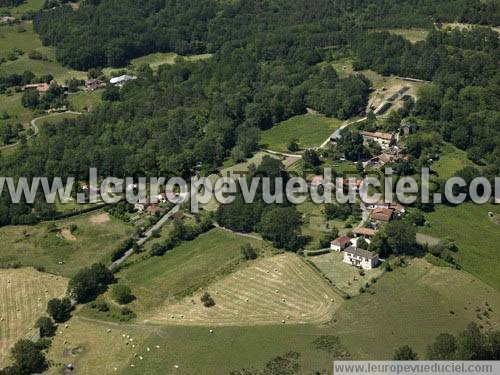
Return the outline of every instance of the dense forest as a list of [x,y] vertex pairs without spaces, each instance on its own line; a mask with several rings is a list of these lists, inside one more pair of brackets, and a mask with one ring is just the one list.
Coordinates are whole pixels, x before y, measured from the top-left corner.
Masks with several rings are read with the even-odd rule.
[[86,69],[99,66],[124,66],[132,58],[154,52],[175,52],[181,54],[195,54],[218,51],[225,43],[242,43],[251,35],[258,39],[256,51],[258,58],[271,58],[278,54],[292,56],[296,44],[313,46],[318,48],[341,44],[350,36],[360,34],[348,32],[355,25],[360,28],[397,27],[432,27],[434,22],[455,21],[496,25],[500,24],[500,5],[496,1],[462,0],[441,1],[427,0],[414,1],[372,0],[339,1],[327,0],[259,0],[228,2],[209,0],[147,0],[139,2],[132,0],[91,0],[76,13],[69,7],[61,7],[39,13],[34,20],[34,25],[44,44],[58,46],[57,57],[62,63],[77,69]]

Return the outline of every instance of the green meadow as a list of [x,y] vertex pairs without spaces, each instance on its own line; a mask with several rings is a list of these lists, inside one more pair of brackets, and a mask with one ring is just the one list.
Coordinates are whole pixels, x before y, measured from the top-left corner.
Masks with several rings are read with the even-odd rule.
[[468,202],[454,207],[439,205],[434,212],[426,215],[431,227],[422,230],[423,233],[440,238],[448,238],[454,241],[458,247],[458,259],[461,266],[473,275],[500,291],[500,258],[498,253],[500,240],[500,225],[496,223],[488,216],[489,211],[500,215],[500,206],[488,204],[480,205]]
[[262,146],[273,151],[288,152],[287,147],[291,140],[298,139],[298,143],[301,149],[305,149],[319,146],[337,129],[341,126],[342,121],[334,118],[328,118],[322,115],[314,114],[306,114],[293,117],[274,126],[270,129],[262,132],[261,139]]
[[[2,247],[0,254],[0,265],[6,265],[18,263],[28,266],[42,267],[49,272],[70,277],[83,267],[97,262],[110,263],[110,255],[120,243],[130,237],[133,232],[133,227],[117,219],[110,217],[109,220],[101,221],[96,219],[103,213],[98,211],[85,214],[54,222],[46,222],[31,226],[8,226],[0,228],[0,240]],[[68,231],[72,224],[76,226],[74,230]]]
[[[87,76],[86,72],[77,71],[63,66],[56,61],[54,48],[48,47],[43,47],[38,35],[34,31],[31,22],[23,22],[21,25],[5,26],[0,27],[0,58],[6,58],[11,50],[16,47],[25,53],[15,60],[6,62],[0,65],[0,73],[13,74],[21,74],[25,71],[30,71],[39,76],[49,74],[53,76],[56,81],[62,83],[71,78],[85,79]],[[29,51],[38,51],[47,58],[44,60],[33,60],[28,57]]]

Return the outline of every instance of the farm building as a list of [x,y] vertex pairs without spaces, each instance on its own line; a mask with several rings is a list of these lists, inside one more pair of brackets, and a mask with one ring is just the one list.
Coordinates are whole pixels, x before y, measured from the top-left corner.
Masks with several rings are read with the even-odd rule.
[[375,236],[376,232],[376,230],[370,228],[360,227],[358,228],[354,228],[352,231],[353,235],[356,237],[371,238]]
[[39,83],[35,84],[29,84],[24,86],[23,89],[26,90],[34,90],[40,93],[44,93],[48,91],[50,87],[51,86],[47,83]]
[[369,270],[376,267],[379,263],[379,259],[378,254],[362,249],[352,246],[347,248],[344,252],[344,257],[343,262],[366,270]]
[[98,79],[90,79],[85,81],[85,86],[88,92],[89,91],[94,91],[105,86],[105,82],[102,81]]
[[384,149],[386,149],[395,144],[396,140],[394,134],[379,132],[371,132],[363,131],[359,133],[363,136],[365,142],[372,141],[376,142],[377,143]]
[[122,86],[128,81],[137,79],[137,77],[125,74],[121,76],[112,78],[110,81],[111,84],[116,85],[121,87]]
[[351,245],[351,238],[347,236],[343,236],[337,238],[331,242],[331,244],[330,249],[337,252],[340,252],[344,250]]
[[394,218],[394,210],[389,208],[379,207],[381,208],[376,208],[372,211],[371,218],[373,221],[378,222],[387,222],[385,223],[392,221]]

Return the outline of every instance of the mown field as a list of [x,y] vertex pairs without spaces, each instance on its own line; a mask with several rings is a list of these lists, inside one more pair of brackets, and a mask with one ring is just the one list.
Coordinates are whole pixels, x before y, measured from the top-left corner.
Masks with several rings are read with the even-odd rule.
[[496,205],[479,205],[472,203],[464,203],[455,207],[449,207],[441,205],[433,212],[426,216],[431,226],[422,230],[423,233],[440,238],[448,238],[456,242],[459,249],[458,254],[459,262],[465,270],[500,291],[500,258],[498,254],[500,239],[500,226],[488,217],[488,212],[500,213],[500,207]]
[[25,269],[0,269],[0,367],[5,366],[8,362],[10,348],[16,341],[24,337],[35,337],[35,331],[34,324],[39,317],[45,314],[47,303],[51,298],[60,297],[65,294],[67,286],[67,279],[43,273],[38,272],[33,269],[23,268]]
[[[160,306],[147,320],[148,322],[175,325],[199,325],[203,326],[280,324],[300,324],[311,323],[315,324],[329,321],[332,314],[340,305],[342,301],[341,297],[335,293],[325,280],[297,256],[293,254],[284,254],[249,262],[248,266],[212,284],[207,288],[181,300],[177,303]],[[209,292],[217,305],[207,308],[201,303],[200,298],[203,292]]]
[[[121,242],[128,238],[133,232],[133,227],[111,217],[106,221],[98,220],[101,211],[97,211],[51,223],[47,222],[32,226],[9,226],[0,228],[0,240],[2,247],[0,254],[0,265],[19,263],[26,265],[42,267],[49,272],[69,277],[73,275],[81,268],[96,262],[110,263],[110,253],[115,250]],[[71,225],[76,225],[76,229],[72,231],[70,236],[67,231]]]
[[334,131],[340,127],[342,122],[337,119],[314,114],[306,114],[304,115],[296,116],[289,119],[276,125],[270,129],[262,132],[261,141],[262,146],[273,151],[288,152],[287,147],[291,140],[297,139],[300,148],[305,149],[320,146]]

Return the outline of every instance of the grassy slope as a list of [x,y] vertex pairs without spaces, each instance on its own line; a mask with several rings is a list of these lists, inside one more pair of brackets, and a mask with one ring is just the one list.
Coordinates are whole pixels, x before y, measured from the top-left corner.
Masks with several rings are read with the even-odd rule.
[[[76,224],[78,228],[75,233],[76,241],[71,241],[61,238],[57,232],[48,232],[49,223],[42,223],[35,226],[10,226],[0,228],[0,240],[2,247],[0,254],[0,264],[10,264],[18,261],[26,265],[41,266],[50,272],[70,277],[83,267],[99,261],[107,263],[110,261],[110,253],[115,250],[119,243],[129,237],[133,231],[132,227],[116,219],[111,218],[109,222],[102,224],[92,224],[89,219],[100,212],[94,212],[56,222],[58,227],[63,227],[72,224]],[[65,261],[64,265],[59,265],[58,261]]]
[[25,125],[34,117],[32,111],[28,109],[23,107],[21,101],[22,93],[14,93],[10,94],[0,94],[0,113],[7,112],[10,117],[8,120],[0,120],[0,123],[4,122],[7,123],[21,123]]
[[366,293],[343,304],[335,317],[334,329],[341,337],[345,345],[350,348],[355,357],[366,358],[390,359],[395,349],[407,343],[418,351],[421,357],[425,357],[425,347],[439,334],[445,332],[455,333],[464,329],[469,322],[474,321],[487,326],[486,319],[477,320],[475,307],[484,308],[487,301],[492,307],[490,323],[497,327],[500,319],[500,293],[464,272],[445,267],[434,267],[424,260],[414,259],[411,266],[387,273],[370,289],[375,291],[375,295]]
[[300,147],[304,149],[319,146],[341,125],[341,120],[326,117],[321,115],[306,114],[304,115],[296,116],[288,120],[278,124],[272,128],[263,132],[261,139],[261,143],[267,148],[277,151],[287,152],[287,145],[293,139],[298,138]]
[[79,91],[79,92],[69,95],[68,98],[70,104],[69,108],[75,111],[82,112],[91,111],[97,107],[101,102],[102,91],[86,92],[88,91]]
[[137,300],[131,304],[132,310],[140,313],[157,307],[170,298],[188,292],[193,292],[205,285],[216,277],[226,273],[228,269],[234,268],[240,257],[240,247],[247,242],[259,249],[265,246],[263,242],[237,236],[218,229],[215,229],[207,233],[203,234],[193,241],[184,243],[161,257],[153,257],[132,265],[117,273],[120,281],[130,285]]
[[436,211],[427,215],[427,219],[430,223],[430,228],[423,229],[424,233],[436,237],[453,239],[459,247],[459,260],[464,269],[492,286],[500,290],[500,259],[498,255],[498,245],[500,241],[500,226],[492,222],[488,216],[489,211],[500,213],[500,207],[491,205],[477,205],[473,203],[465,203],[456,207],[439,206]]
[[[157,325],[115,325],[102,322],[83,320],[79,317],[74,318],[63,335],[57,335],[50,351],[50,358],[65,364],[69,359],[84,373],[101,373],[112,370],[115,366],[124,374],[161,374],[170,372],[174,365],[179,365],[179,374],[221,374],[243,367],[260,367],[271,358],[292,350],[301,353],[301,374],[310,374],[317,370],[331,368],[331,357],[328,353],[315,350],[311,342],[320,335],[339,335],[355,358],[389,359],[395,348],[405,343],[411,345],[424,357],[426,345],[440,332],[459,332],[471,321],[477,320],[475,308],[480,306],[483,311],[487,301],[492,308],[489,321],[493,324],[499,320],[500,294],[464,272],[432,266],[423,260],[413,260],[411,266],[397,269],[384,275],[372,288],[376,295],[366,293],[345,302],[334,316],[335,320],[332,324],[320,326],[305,325],[295,326],[215,327],[213,334],[209,332],[210,327],[168,327]],[[67,340],[69,348],[81,347],[81,353],[68,357],[62,356],[64,349],[63,340]],[[126,345],[122,334],[131,335],[136,348]],[[184,268],[173,264],[179,274]],[[143,356],[143,360],[134,357],[134,353]],[[479,323],[487,325],[485,317]],[[59,373],[56,368],[51,372]],[[108,334],[108,327],[113,331]]]
[[442,148],[441,158],[432,164],[432,170],[438,174],[441,178],[446,179],[452,177],[454,173],[463,168],[467,166],[472,166],[475,164],[467,158],[467,153],[457,148],[451,144],[445,143]]

